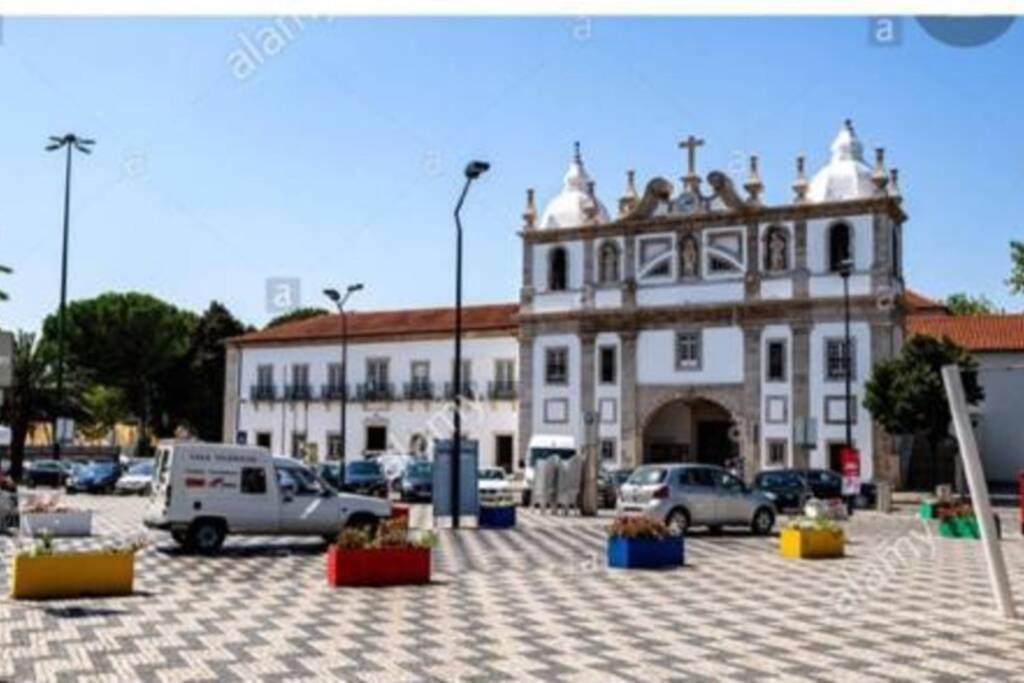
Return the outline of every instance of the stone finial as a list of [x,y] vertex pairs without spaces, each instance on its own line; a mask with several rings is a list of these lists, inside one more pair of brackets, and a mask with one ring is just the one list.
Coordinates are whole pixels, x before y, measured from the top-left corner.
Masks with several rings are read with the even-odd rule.
[[807,199],[807,194],[809,187],[809,183],[806,176],[806,160],[805,156],[801,154],[796,159],[796,169],[797,171],[796,178],[792,186],[795,196],[795,203],[799,204],[806,203]]
[[629,213],[636,205],[639,197],[635,183],[635,171],[631,169],[627,171],[627,181],[625,191],[619,201],[619,215],[623,216]]
[[888,175],[885,169],[884,156],[885,158],[885,149],[880,147],[875,150],[875,166],[872,175],[872,181],[876,188],[876,192],[880,195],[885,194],[885,188],[889,181]]
[[587,199],[584,209],[584,214],[587,224],[592,224],[597,222],[599,212],[599,208],[595,192],[596,184],[594,180],[589,180],[586,187]]
[[744,186],[748,193],[748,202],[752,204],[760,204],[759,196],[765,187],[759,175],[759,160],[757,155],[751,155],[749,162],[749,166],[748,175]]
[[902,199],[902,197],[898,182],[899,178],[899,172],[898,168],[892,168],[890,171],[890,181],[888,184],[888,195],[897,199]]
[[522,215],[524,223],[524,227],[527,229],[532,229],[536,227],[536,222],[537,214],[535,202],[535,190],[530,187],[527,191],[526,207]]

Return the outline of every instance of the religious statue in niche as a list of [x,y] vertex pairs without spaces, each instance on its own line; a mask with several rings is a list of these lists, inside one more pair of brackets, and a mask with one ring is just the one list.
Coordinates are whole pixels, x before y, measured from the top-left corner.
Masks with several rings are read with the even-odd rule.
[[698,260],[698,251],[695,239],[691,234],[683,238],[680,256],[680,269],[683,278],[693,278],[698,276],[699,265]]
[[770,232],[768,243],[768,270],[773,271],[783,271],[787,269],[787,242],[785,237],[780,230],[775,229]]

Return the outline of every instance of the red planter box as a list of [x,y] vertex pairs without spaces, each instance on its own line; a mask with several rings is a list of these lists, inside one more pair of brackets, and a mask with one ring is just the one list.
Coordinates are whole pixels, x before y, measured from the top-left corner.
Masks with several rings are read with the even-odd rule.
[[340,549],[333,545],[328,548],[327,561],[327,581],[329,586],[386,586],[430,583],[431,549],[424,548]]

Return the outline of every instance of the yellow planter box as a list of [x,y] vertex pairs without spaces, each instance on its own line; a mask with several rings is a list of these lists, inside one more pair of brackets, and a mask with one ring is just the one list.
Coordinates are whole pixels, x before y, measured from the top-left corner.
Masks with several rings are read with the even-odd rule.
[[801,529],[785,528],[780,532],[779,549],[783,557],[812,559],[823,558],[835,558],[844,556],[845,538],[842,530]]
[[15,556],[12,561],[10,576],[11,597],[17,599],[69,598],[87,596],[108,596],[129,595],[133,592],[134,569],[134,552],[108,552],[97,551],[34,556]]

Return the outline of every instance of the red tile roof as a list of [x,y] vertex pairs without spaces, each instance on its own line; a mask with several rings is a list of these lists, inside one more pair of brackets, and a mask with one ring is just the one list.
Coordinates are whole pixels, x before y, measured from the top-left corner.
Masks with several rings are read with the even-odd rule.
[[[349,339],[413,336],[450,335],[454,326],[454,309],[447,307],[346,313]],[[320,316],[264,329],[229,339],[227,343],[240,344],[275,343],[341,339],[341,317],[337,314]],[[462,327],[465,332],[489,332],[515,334],[517,330],[516,316],[519,310],[519,304],[468,305],[462,308]]]
[[912,314],[907,317],[907,335],[927,335],[939,338],[947,337],[956,344],[974,352],[987,351],[1024,351],[1024,314],[1000,314],[957,316],[945,315],[916,315]]
[[949,312],[944,303],[944,302],[927,297],[914,290],[908,289],[905,290],[903,299],[910,315],[927,313],[944,314]]

